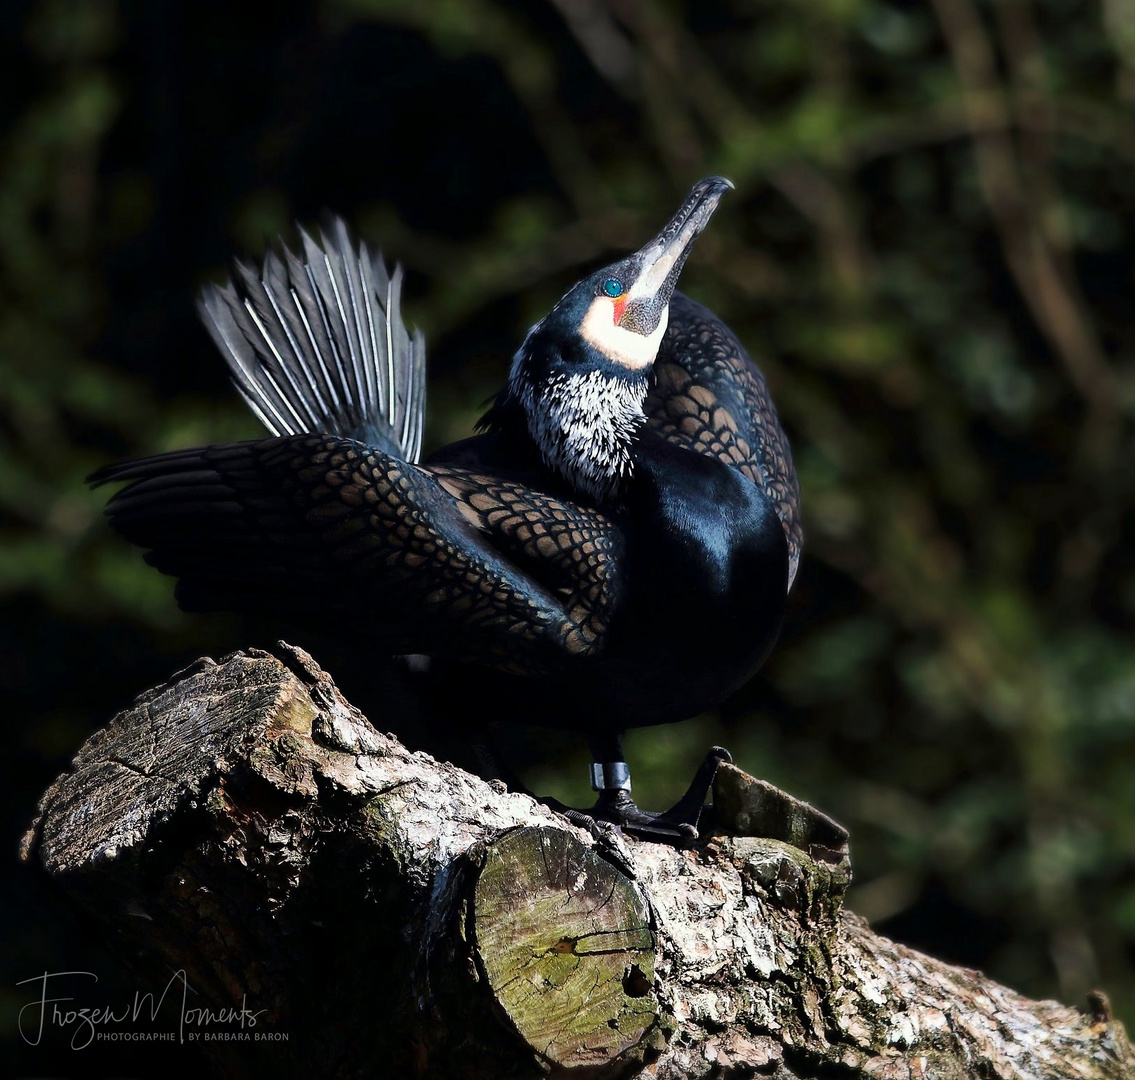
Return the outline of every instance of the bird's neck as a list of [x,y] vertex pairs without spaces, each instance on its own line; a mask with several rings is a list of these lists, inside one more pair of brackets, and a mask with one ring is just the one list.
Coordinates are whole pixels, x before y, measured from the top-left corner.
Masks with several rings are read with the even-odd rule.
[[544,468],[577,495],[602,505],[620,501],[634,475],[636,444],[647,423],[644,411],[650,364],[631,367],[600,351],[580,335],[563,332],[546,319],[532,327],[513,359],[507,386],[477,427],[530,441]]
[[510,389],[523,415],[527,430],[545,465],[572,488],[601,504],[617,499],[633,475],[635,442],[646,421],[642,406],[646,395],[646,376],[628,378],[592,369],[578,373],[547,374],[536,385],[522,376],[513,381]]

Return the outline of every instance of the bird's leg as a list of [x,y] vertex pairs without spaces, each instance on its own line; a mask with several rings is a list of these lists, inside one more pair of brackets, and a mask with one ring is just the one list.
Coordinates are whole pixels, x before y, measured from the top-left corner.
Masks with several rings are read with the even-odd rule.
[[658,842],[681,843],[698,838],[699,820],[719,765],[724,761],[733,761],[730,753],[722,747],[712,747],[699,767],[687,791],[677,803],[665,812],[642,811],[632,799],[629,766],[623,758],[623,732],[596,734],[588,740],[595,761],[590,764],[591,786],[599,793],[596,803],[588,811],[570,807],[551,797],[537,797],[504,761],[487,732],[473,740],[482,775],[502,778],[511,790],[528,794],[562,815],[573,824],[588,830],[599,840],[604,830],[614,825],[634,835]]
[[718,767],[722,761],[732,761],[729,751],[715,746],[710,749],[683,797],[666,812],[650,812],[639,809],[630,795],[631,786],[629,767],[623,758],[622,741],[623,733],[619,731],[590,737],[589,742],[595,760],[590,767],[592,786],[599,794],[596,803],[586,814],[594,819],[614,823],[628,832],[646,839],[673,842],[697,839],[700,816]]

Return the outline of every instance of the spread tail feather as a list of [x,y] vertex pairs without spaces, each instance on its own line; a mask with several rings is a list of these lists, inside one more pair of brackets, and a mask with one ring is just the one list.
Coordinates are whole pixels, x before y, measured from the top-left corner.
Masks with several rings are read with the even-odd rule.
[[408,333],[400,311],[402,268],[389,275],[380,256],[372,257],[364,243],[357,250],[342,219],[333,218],[317,242],[301,229],[303,259],[283,247],[282,256],[269,252],[260,271],[238,260],[234,277],[225,287],[206,286],[197,305],[202,319],[229,366],[236,386],[247,404],[274,436],[322,432],[358,440],[414,463],[420,458],[425,400],[425,348],[421,332]]

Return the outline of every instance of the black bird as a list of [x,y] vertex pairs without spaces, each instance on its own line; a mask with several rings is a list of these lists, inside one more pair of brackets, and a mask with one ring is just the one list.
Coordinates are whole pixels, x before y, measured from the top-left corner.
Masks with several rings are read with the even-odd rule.
[[673,290],[689,250],[731,183],[713,176],[697,183],[659,235],[639,251],[582,279],[526,334],[503,388],[473,435],[419,462],[424,406],[424,348],[405,328],[399,310],[400,275],[352,244],[341,220],[321,235],[322,247],[303,233],[303,256],[269,253],[259,274],[237,262],[235,283],[205,289],[200,310],[246,401],[272,434],[259,440],[178,451],[101,469],[91,482],[130,481],[108,503],[109,520],[161,571],[179,577],[176,596],[186,610],[232,610],[328,624],[368,651],[427,655],[480,668],[478,707],[489,716],[581,730],[590,742],[598,801],[587,814],[657,839],[696,835],[698,816],[723,749],[712,749],[686,797],[664,814],[641,812],[632,801],[621,736],[629,727],[681,720],[721,701],[754,674],[776,638],[799,557],[798,489],[790,452],[763,377],[732,333],[711,311]]

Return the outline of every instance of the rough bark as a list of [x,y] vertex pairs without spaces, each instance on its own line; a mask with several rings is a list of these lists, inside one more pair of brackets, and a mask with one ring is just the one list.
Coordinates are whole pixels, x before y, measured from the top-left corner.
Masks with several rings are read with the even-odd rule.
[[951,967],[873,934],[863,921],[840,908],[848,868],[839,827],[735,769],[723,768],[714,796],[720,823],[731,833],[766,830],[770,820],[794,843],[718,832],[687,851],[608,835],[597,842],[533,800],[407,749],[369,724],[303,652],[281,644],[276,655],[255,651],[200,662],[151,692],[89,739],[65,774],[46,792],[22,848],[106,927],[138,971],[164,982],[177,970],[212,1012],[196,1022],[233,1030],[236,1007],[254,1009],[259,1032],[288,1034],[288,1044],[220,1042],[208,1046],[228,1075],[485,1077],[590,1076],[710,1077],[1117,1078],[1135,1076],[1135,1056],[1101,996],[1089,1013],[1024,998],[973,971]]

